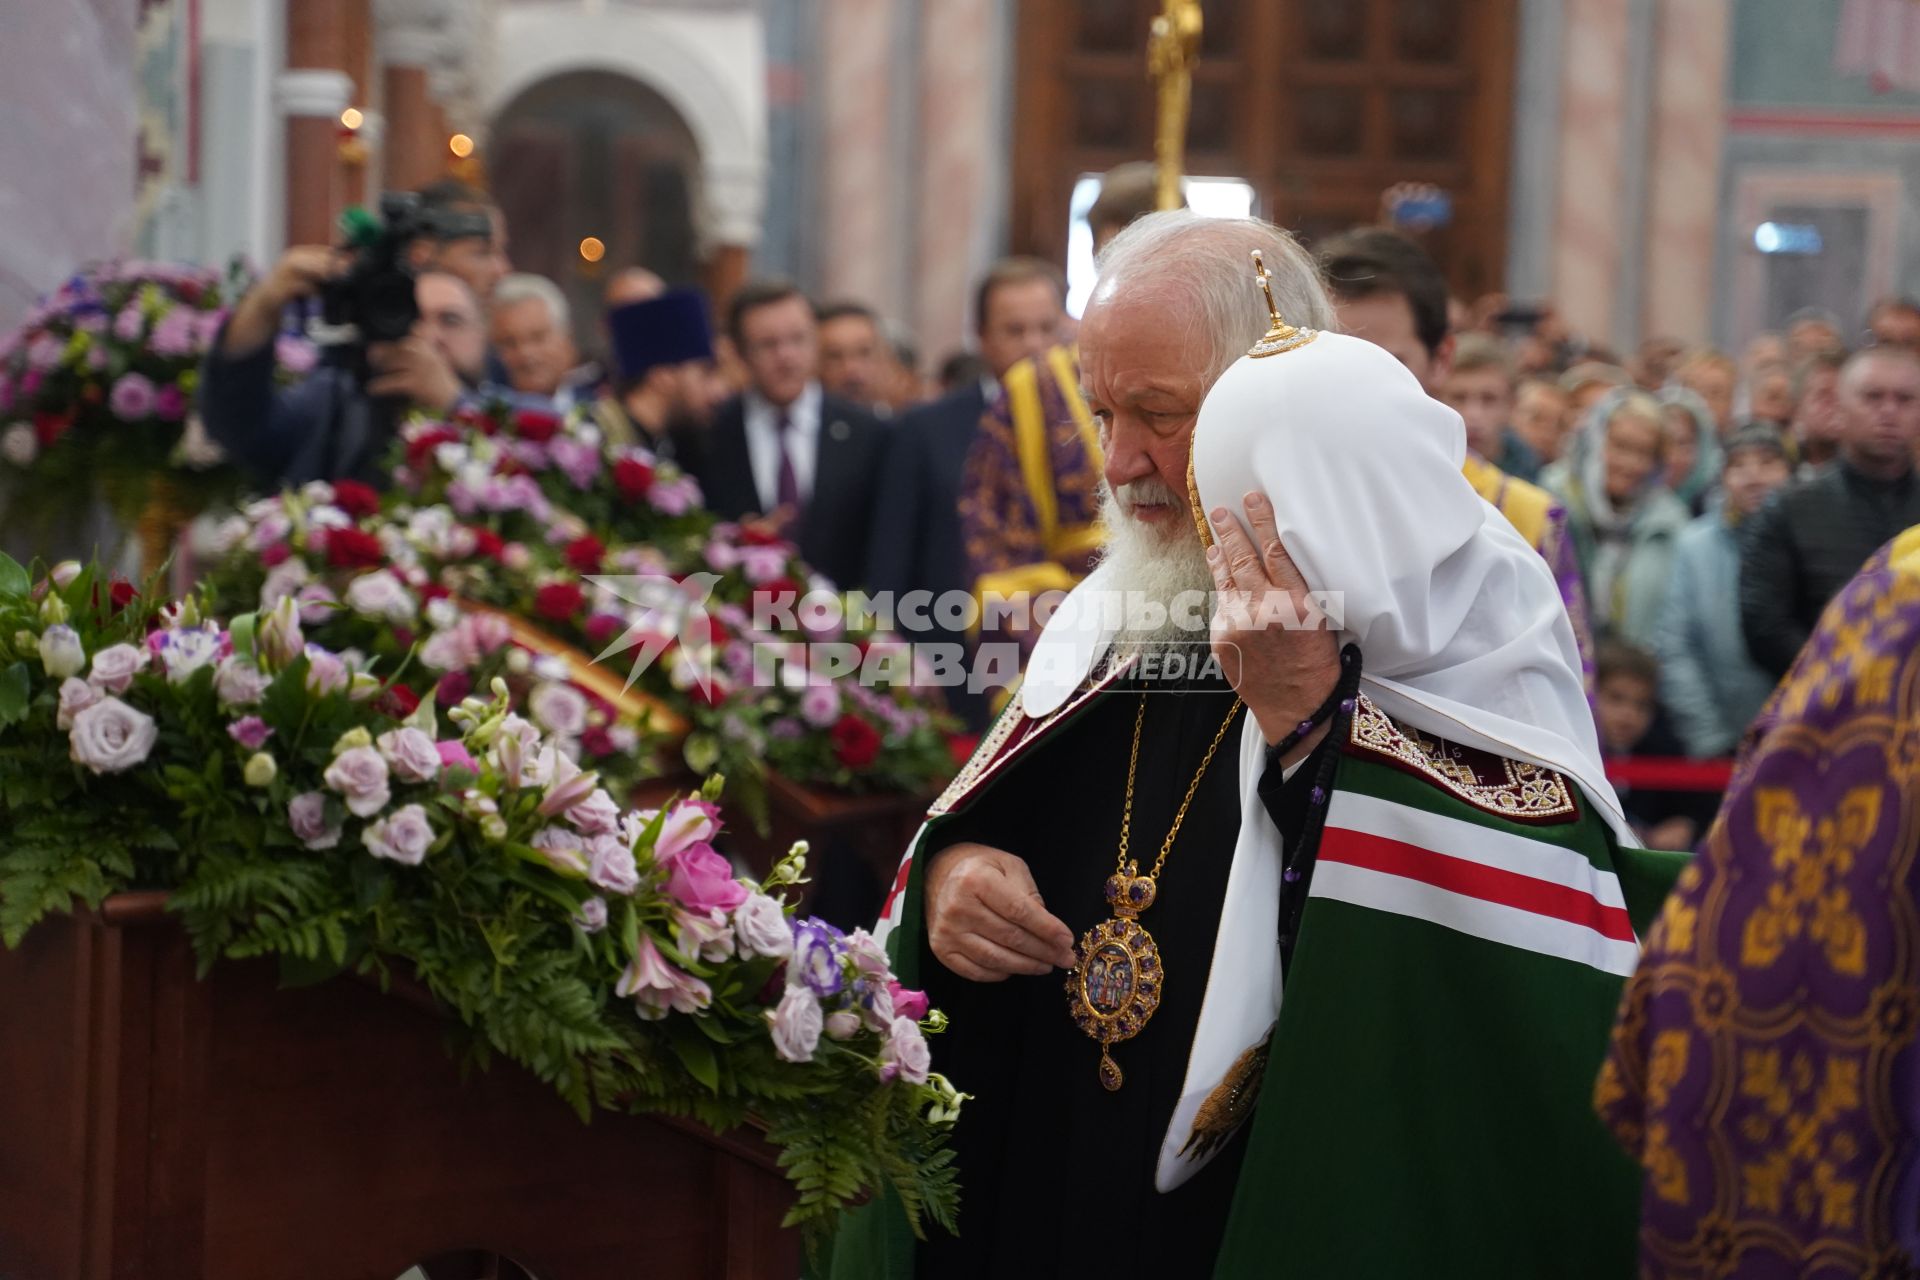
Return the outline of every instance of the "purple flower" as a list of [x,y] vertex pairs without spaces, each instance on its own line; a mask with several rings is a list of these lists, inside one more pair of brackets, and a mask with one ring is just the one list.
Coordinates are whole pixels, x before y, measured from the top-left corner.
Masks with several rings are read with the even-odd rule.
[[643,931],[634,957],[616,986],[617,995],[634,998],[640,1018],[648,1020],[660,1020],[671,1010],[692,1014],[705,1008],[711,1003],[711,991],[707,984],[669,964],[661,955],[650,934]]
[[149,638],[149,644],[162,665],[169,683],[181,683],[201,668],[218,661],[227,645],[227,637],[217,624],[210,623],[199,627],[181,627],[154,633]]
[[350,812],[359,817],[367,818],[383,809],[390,800],[388,765],[376,749],[368,746],[350,748],[339,755],[326,769],[323,778],[328,788],[342,795]]
[[63,681],[59,690],[59,699],[56,721],[57,728],[63,731],[71,730],[74,717],[99,701],[103,695],[95,686],[77,678],[70,677]]
[[585,491],[592,488],[601,470],[602,458],[598,448],[580,441],[557,437],[548,447],[554,465],[565,474],[575,488]]
[[892,1021],[888,1039],[882,1047],[880,1059],[880,1078],[887,1082],[897,1076],[913,1084],[926,1083],[930,1066],[930,1052],[917,1023],[907,1017],[897,1017]]
[[277,339],[275,347],[276,362],[283,371],[295,376],[300,376],[310,372],[317,362],[317,351],[313,344],[301,338],[284,335]]
[[129,304],[118,313],[113,324],[113,331],[116,338],[125,343],[137,342],[141,337],[145,329],[144,317],[137,305]]
[[273,729],[264,722],[259,716],[249,715],[231,723],[226,730],[232,739],[249,750],[258,751],[274,733]]
[[[27,360],[32,372],[42,373],[54,369],[63,361],[66,344],[52,335],[43,333],[35,338],[27,347]],[[23,387],[27,394],[32,394],[32,388]],[[38,386],[38,380],[34,379],[34,387]]]
[[817,996],[824,998],[839,994],[845,987],[838,931],[824,922],[812,917],[793,921],[793,952],[787,972],[788,986],[804,985]]
[[341,824],[329,822],[326,815],[326,803],[324,795],[316,790],[296,795],[290,802],[288,809],[290,828],[307,849],[316,851],[334,848],[341,838]]
[[823,1025],[823,1017],[819,999],[806,989],[789,986],[778,1005],[769,1015],[770,1033],[778,1057],[789,1062],[802,1063],[811,1061],[817,1049]]
[[816,728],[829,728],[839,719],[841,704],[840,695],[832,685],[827,683],[808,684],[800,697],[800,709],[801,718],[808,724]]
[[683,476],[673,480],[664,481],[657,479],[649,490],[648,497],[653,506],[666,515],[675,516],[683,515],[700,504],[702,497],[698,484],[689,477]]
[[798,720],[791,717],[782,717],[775,720],[769,727],[769,734],[775,741],[796,741],[806,736],[805,726]]
[[104,692],[116,694],[126,692],[135,676],[148,667],[149,656],[131,644],[116,644],[94,654],[88,682]]
[[584,932],[595,933],[604,929],[608,920],[608,909],[604,898],[593,896],[584,901],[577,912],[572,917],[572,922]]
[[435,837],[424,807],[418,804],[408,804],[368,826],[362,836],[363,845],[375,856],[408,865],[420,865]]
[[632,852],[617,836],[602,834],[589,837],[586,842],[589,859],[587,877],[592,884],[608,892],[624,896],[631,895],[638,886],[639,880],[638,871]]
[[140,374],[130,372],[118,379],[109,393],[109,407],[115,416],[124,422],[141,422],[153,415],[156,401],[156,389],[151,380]]
[[97,774],[122,772],[146,761],[157,739],[157,727],[152,718],[113,697],[105,697],[74,716],[70,736],[70,758]]
[[764,894],[751,893],[735,911],[733,922],[739,952],[745,957],[760,956],[783,959],[791,954],[794,940],[793,933],[780,902]]
[[198,328],[193,311],[176,306],[162,316],[154,325],[147,341],[148,348],[156,355],[170,359],[184,358],[195,354],[198,347]]

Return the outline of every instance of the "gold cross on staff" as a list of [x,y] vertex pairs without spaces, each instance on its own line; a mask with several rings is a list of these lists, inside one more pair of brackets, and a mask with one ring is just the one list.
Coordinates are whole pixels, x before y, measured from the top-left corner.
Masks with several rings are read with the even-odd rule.
[[1260,250],[1256,249],[1251,251],[1256,281],[1263,294],[1271,321],[1270,330],[1249,350],[1248,355],[1254,358],[1262,358],[1297,349],[1315,340],[1319,331],[1309,329],[1303,330],[1290,325],[1283,319],[1272,290],[1271,277]]
[[1199,59],[1203,22],[1199,0],[1163,0],[1163,12],[1153,20],[1148,47],[1148,72],[1157,85],[1155,156],[1157,171],[1157,207],[1163,210],[1181,207],[1183,203],[1181,188],[1185,140],[1190,106],[1191,74]]

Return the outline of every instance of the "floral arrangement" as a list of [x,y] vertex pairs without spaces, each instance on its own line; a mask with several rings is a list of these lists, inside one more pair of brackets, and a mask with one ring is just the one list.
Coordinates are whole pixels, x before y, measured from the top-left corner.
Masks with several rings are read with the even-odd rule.
[[[382,498],[360,485],[319,485],[249,506],[207,543],[219,564],[210,578],[220,607],[233,611],[270,607],[281,593],[297,592],[329,645],[399,658],[409,643],[420,642],[407,690],[420,695],[437,678],[444,702],[485,681],[474,661],[487,655],[461,637],[485,636],[501,616],[524,620],[519,636],[544,635],[569,654],[574,685],[596,674],[602,691],[552,699],[585,717],[580,743],[597,767],[608,768],[607,756],[643,751],[635,772],[659,774],[678,767],[661,749],[677,745],[681,763],[697,775],[719,770],[733,779],[735,801],[761,822],[763,770],[770,767],[795,781],[850,791],[928,792],[955,768],[947,734],[951,722],[918,695],[910,648],[870,630],[847,630],[837,622],[770,630],[753,626],[758,603],[784,602],[787,616],[809,592],[831,600],[831,588],[811,576],[790,545],[763,528],[721,523],[698,509],[654,521],[661,543],[608,544],[521,471],[497,469],[506,458],[528,457],[513,425],[458,440],[437,440],[432,453],[465,468],[484,456],[487,473],[420,489],[420,506],[398,493]],[[628,696],[656,710],[649,719],[618,712],[633,660],[628,647],[654,654]],[[603,576],[650,584],[644,599],[592,580]],[[415,443],[442,429],[417,423],[406,430]],[[818,645],[834,645],[839,666],[827,668]],[[586,504],[620,505],[595,491]],[[330,625],[317,616],[344,604]],[[861,678],[869,673],[885,677],[876,688]]]
[[[11,504],[50,514],[100,490],[129,522],[145,503],[154,475],[166,475],[184,515],[234,491],[237,479],[204,439],[193,449],[187,429],[201,363],[225,320],[227,303],[245,289],[246,275],[237,264],[225,272],[144,262],[98,264],[73,276],[39,304],[17,331],[0,339],[0,474],[12,474]],[[282,341],[282,365],[291,373],[312,366],[313,350],[295,338]]]
[[964,1096],[930,1070],[926,1035],[945,1025],[921,994],[900,988],[874,939],[797,916],[784,891],[802,880],[805,847],[799,846],[759,884],[737,878],[711,842],[721,827],[717,783],[653,811],[627,812],[558,738],[511,710],[503,684],[439,713],[430,699],[396,719],[388,682],[307,638],[297,593],[222,625],[194,597],[151,612],[149,600],[69,562],[38,578],[0,556],[0,941],[14,946],[41,919],[134,887],[165,889],[202,962],[270,956],[303,981],[343,972],[418,979],[471,1032],[477,1056],[504,1055],[549,1081],[577,1108],[690,1113],[717,1130],[758,1119],[798,1191],[789,1219],[818,1235],[866,1188],[892,1187],[918,1230],[924,1216],[951,1227],[957,1194],[946,1135]]

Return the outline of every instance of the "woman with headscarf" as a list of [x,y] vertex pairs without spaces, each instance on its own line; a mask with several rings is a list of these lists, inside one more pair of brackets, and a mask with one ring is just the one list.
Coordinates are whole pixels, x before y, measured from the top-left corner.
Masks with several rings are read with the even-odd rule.
[[1709,405],[1695,393],[1680,387],[1669,387],[1658,394],[1667,430],[1666,485],[1695,517],[1704,512],[1713,500],[1723,465],[1723,455]]
[[1586,586],[1596,635],[1648,647],[1665,593],[1674,540],[1690,519],[1687,507],[1666,485],[1667,431],[1666,410],[1654,396],[1636,389],[1621,389],[1603,398],[1590,414],[1568,456],[1542,474],[1541,481],[1566,506],[1569,529]]

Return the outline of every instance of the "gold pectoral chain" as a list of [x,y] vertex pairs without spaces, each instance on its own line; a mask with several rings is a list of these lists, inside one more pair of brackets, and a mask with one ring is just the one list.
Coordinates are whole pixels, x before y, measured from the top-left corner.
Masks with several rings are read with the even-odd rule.
[[1137,1036],[1158,1009],[1165,978],[1156,942],[1136,919],[1155,902],[1158,879],[1200,784],[1243,704],[1238,697],[1216,732],[1181,801],[1152,868],[1144,877],[1129,854],[1131,815],[1147,697],[1143,691],[1137,711],[1130,752],[1116,871],[1106,882],[1105,895],[1114,916],[1089,930],[1080,941],[1077,962],[1067,979],[1070,1015],[1081,1030],[1100,1044],[1099,1080],[1108,1091],[1119,1090],[1125,1078],[1110,1052],[1110,1045]]

